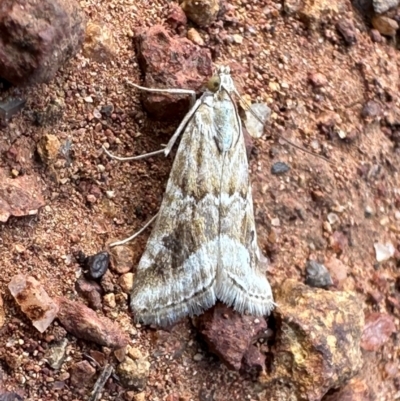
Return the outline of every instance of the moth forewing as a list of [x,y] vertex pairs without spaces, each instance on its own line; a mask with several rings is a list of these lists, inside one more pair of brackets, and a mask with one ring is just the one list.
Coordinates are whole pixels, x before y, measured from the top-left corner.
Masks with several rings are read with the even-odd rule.
[[247,312],[256,315],[268,314],[273,307],[272,291],[264,273],[259,269],[259,256],[247,159],[241,123],[231,95],[236,90],[227,67],[221,67],[213,78],[211,90],[205,92],[185,119],[171,139],[173,143],[183,128],[183,132],[157,219],[138,267],[130,302],[136,319],[145,323],[164,325],[172,323],[187,315],[199,314],[214,305],[218,298],[242,313]]
[[[273,306],[272,292],[264,273],[260,269],[259,265],[260,259],[260,252],[257,242],[253,209],[253,203],[247,156],[241,122],[234,104],[228,92],[230,103],[230,108],[220,101],[214,105],[214,117],[216,121],[224,120],[228,129],[227,134],[231,133],[232,139],[237,136],[237,141],[233,140],[231,148],[226,150],[226,155],[222,151],[223,159],[221,165],[220,218],[220,228],[221,257],[217,271],[217,297],[225,303],[232,306],[241,313],[248,312],[257,315],[264,315],[269,313]],[[234,89],[233,82],[229,85]],[[220,113],[223,117],[219,117]]]
[[[203,180],[202,177],[209,177],[210,170],[215,177],[217,173],[218,162],[210,158],[215,145],[209,125],[207,110],[210,106],[208,100],[200,106],[183,133],[175,158],[166,190],[155,225],[150,236],[144,253],[139,263],[131,297],[131,306],[136,319],[144,322],[162,325],[172,323],[184,316],[198,314],[216,303],[215,284],[218,251],[216,242],[212,240],[218,235],[218,204],[212,191],[216,185],[210,180]],[[188,155],[189,149],[194,151]]]

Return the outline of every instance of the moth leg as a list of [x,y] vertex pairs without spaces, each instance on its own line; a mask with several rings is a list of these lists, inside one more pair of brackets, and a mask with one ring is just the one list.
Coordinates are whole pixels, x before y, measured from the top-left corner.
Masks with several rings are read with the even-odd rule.
[[151,88],[143,87],[139,85],[133,83],[127,80],[126,83],[138,89],[149,92],[157,93],[178,94],[186,94],[191,96],[191,102],[190,106],[192,107],[194,104],[196,100],[196,92],[192,90],[188,89],[163,89]]
[[141,155],[135,156],[121,157],[114,155],[110,152],[103,146],[102,148],[107,155],[111,158],[115,160],[122,161],[128,161],[145,159],[145,158],[154,156],[160,154],[164,154],[165,152],[165,148],[152,152],[146,153]]
[[139,235],[148,227],[153,223],[156,218],[158,214],[157,214],[151,218],[142,228],[135,233],[133,234],[129,237],[123,240],[115,242],[109,245],[111,247],[117,246],[119,245],[123,245],[137,237]]
[[169,141],[165,149],[164,150],[165,155],[167,156],[171,150],[177,139],[182,132],[186,127],[186,126],[193,116],[197,110],[203,102],[203,97],[196,101],[189,111],[185,116]]

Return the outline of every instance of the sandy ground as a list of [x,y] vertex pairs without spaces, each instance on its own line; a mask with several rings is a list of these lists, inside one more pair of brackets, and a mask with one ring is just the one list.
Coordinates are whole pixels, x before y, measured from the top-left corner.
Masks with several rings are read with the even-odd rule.
[[[387,299],[397,296],[397,268],[394,260],[377,265],[373,246],[374,242],[399,244],[400,222],[395,217],[399,207],[399,153],[381,127],[380,120],[398,106],[397,96],[399,55],[389,40],[374,44],[369,37],[369,29],[355,11],[350,9],[347,15],[356,26],[357,44],[348,48],[335,29],[334,21],[311,30],[296,18],[283,15],[281,3],[234,1],[239,22],[212,34],[198,28],[204,40],[212,46],[219,34],[242,35],[242,44],[220,44],[215,64],[230,64],[236,81],[253,100],[266,102],[273,112],[263,137],[254,141],[254,150],[250,162],[257,227],[261,249],[272,261],[268,274],[273,287],[289,277],[304,281],[306,260],[315,258],[322,262],[339,259],[348,269],[341,289],[358,292],[366,312],[374,310],[391,314],[399,330],[399,311]],[[80,249],[90,255],[104,249],[108,242],[125,237],[138,229],[157,212],[173,159],[153,158],[137,162],[119,163],[105,156],[100,147],[108,142],[119,155],[138,154],[158,149],[172,134],[178,123],[155,123],[143,112],[137,92],[124,86],[125,77],[140,84],[141,79],[131,35],[136,28],[165,24],[168,1],[107,1],[86,0],[79,2],[90,20],[107,24],[115,34],[116,56],[110,64],[100,64],[78,55],[59,72],[53,82],[20,90],[27,100],[26,110],[1,129],[1,150],[6,153],[11,145],[25,156],[16,164],[2,157],[1,167],[39,176],[47,204],[36,216],[13,218],[0,226],[1,290],[4,298],[7,323],[0,331],[0,365],[4,373],[3,388],[20,392],[28,400],[85,400],[90,389],[74,389],[65,384],[57,387],[73,364],[82,360],[82,354],[97,347],[69,336],[68,357],[60,371],[49,369],[43,359],[54,327],[42,335],[33,329],[9,295],[7,284],[15,273],[32,275],[42,282],[51,296],[63,295],[76,299],[74,285],[80,269],[72,254]],[[150,357],[150,375],[143,397],[149,400],[247,400],[268,399],[255,378],[229,371],[207,350],[188,319],[177,325],[171,332],[157,331],[134,324],[123,299],[113,308],[104,309],[105,315],[119,322],[130,335],[133,344]],[[387,365],[398,367],[398,342],[394,336],[378,352],[366,354],[366,359],[377,366],[370,384],[378,400],[393,400],[397,384]],[[34,150],[40,138],[50,132],[58,136],[68,155],[44,164]],[[41,110],[53,99],[64,99],[65,108],[61,119],[49,126],[37,127],[32,123],[32,112]],[[383,112],[378,117],[363,119],[360,111],[370,98],[380,103]],[[103,400],[135,399],[112,382],[103,395]],[[101,124],[93,116],[93,106],[114,104],[114,114]],[[312,151],[328,156],[330,163],[297,150],[282,141],[282,136]],[[130,244],[137,262],[143,251],[149,231]],[[284,176],[271,175],[271,165],[277,161],[286,162],[292,169]],[[339,216],[340,222],[331,232],[326,224],[327,214],[332,212]],[[317,73],[323,74],[327,81],[318,90],[309,80]],[[339,118],[325,133],[318,127],[336,113]],[[19,357],[17,367],[10,369],[6,359]],[[338,245],[333,231],[343,233],[346,240]],[[192,359],[198,352],[204,356],[200,362]],[[366,207],[371,207],[372,217],[365,217]],[[88,194],[95,194],[95,202],[88,202]],[[348,137],[344,140],[338,136],[340,130]],[[0,94],[4,99],[15,90]],[[83,100],[91,94],[94,103]],[[115,196],[107,196],[107,191],[113,191]]]

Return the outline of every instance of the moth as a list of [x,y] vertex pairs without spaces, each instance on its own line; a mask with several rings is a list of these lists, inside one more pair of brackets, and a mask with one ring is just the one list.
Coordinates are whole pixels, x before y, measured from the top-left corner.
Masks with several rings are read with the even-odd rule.
[[[260,267],[260,250],[258,246],[253,209],[253,203],[247,156],[241,122],[232,96],[237,93],[229,68],[221,66],[207,84],[208,88],[196,102],[187,114],[163,151],[167,156],[178,137],[182,134],[164,196],[145,250],[138,265],[130,300],[130,305],[136,321],[163,326],[172,324],[186,316],[198,315],[214,305],[218,299],[238,312],[259,316],[269,314],[274,305],[271,288],[264,271]],[[188,93],[188,91],[173,90],[172,93]]]

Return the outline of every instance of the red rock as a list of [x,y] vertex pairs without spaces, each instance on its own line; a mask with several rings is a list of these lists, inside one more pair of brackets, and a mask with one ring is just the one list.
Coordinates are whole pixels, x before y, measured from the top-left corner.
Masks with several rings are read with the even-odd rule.
[[209,346],[211,351],[218,355],[230,369],[239,370],[241,367],[243,357],[249,348],[254,337],[261,331],[267,329],[266,319],[249,316],[241,315],[225,305],[218,302],[214,307],[208,310],[198,318],[198,328],[200,332]]
[[101,279],[101,283],[100,281],[101,286],[105,293],[110,293],[115,291],[114,278],[110,271],[108,269]]
[[95,374],[96,370],[89,362],[85,360],[77,363],[73,365],[70,371],[70,377],[71,385],[75,387],[81,388],[86,387],[91,384],[91,380]]
[[340,260],[335,257],[331,257],[325,264],[326,267],[330,273],[335,286],[338,288],[342,288],[344,283],[347,278],[348,266],[344,265]]
[[64,297],[58,297],[57,300],[59,307],[58,319],[67,331],[76,337],[112,348],[121,348],[127,345],[129,340],[128,336],[122,330],[118,324],[105,317],[101,317],[88,307],[81,303],[71,301]]
[[247,371],[253,371],[260,372],[264,370],[265,368],[265,361],[266,357],[265,356],[256,346],[252,345],[250,345],[250,346],[243,356],[242,365],[242,369],[246,370]]
[[66,1],[58,0],[1,0],[0,5],[0,56],[0,76],[16,85],[49,82],[55,75],[58,69],[70,58],[78,52],[83,41],[85,32],[84,15],[78,4],[73,0]]
[[123,274],[128,272],[133,269],[134,255],[132,249],[127,246],[122,245],[111,248],[110,252],[111,258],[111,266],[112,270],[113,270],[119,274]]
[[41,207],[45,205],[45,202],[40,188],[39,187],[39,181],[37,177],[24,175],[13,179],[6,176],[5,171],[0,169],[0,222],[6,222],[10,216],[23,216],[36,214]]
[[383,38],[378,30],[374,29],[371,29],[370,34],[372,41],[376,43],[381,43],[383,40]]
[[326,86],[328,83],[326,76],[318,72],[314,72],[310,74],[308,78],[310,82],[313,86],[317,88]]
[[101,309],[102,305],[102,295],[103,291],[101,286],[97,282],[85,279],[86,278],[82,277],[76,281],[75,286],[76,291],[83,297],[86,299],[90,307],[95,310]]
[[169,7],[169,11],[167,19],[167,23],[174,29],[176,29],[181,26],[186,26],[187,24],[187,19],[186,15],[183,10],[178,4],[174,3],[170,3]]
[[396,329],[393,319],[390,315],[373,312],[368,315],[365,320],[365,324],[362,336],[361,342],[361,346],[364,350],[369,351],[377,351],[380,347],[386,343],[391,335]]
[[331,249],[338,254],[341,254],[348,246],[348,239],[346,235],[342,232],[338,231],[335,231],[330,238],[330,245]]
[[[164,27],[157,25],[136,34],[136,39],[135,37],[139,64],[145,75],[144,86],[152,88],[173,89],[190,89],[200,92],[203,86],[204,81],[212,75],[212,61],[210,51],[196,45],[186,38],[171,37]],[[179,95],[151,94],[146,92],[143,96],[143,104],[147,111],[155,118],[164,120],[181,118],[188,110],[190,103],[190,95]]]
[[103,353],[99,351],[95,350],[90,350],[89,354],[100,366],[104,366],[106,364],[107,360],[106,355]]
[[348,46],[354,45],[357,41],[356,33],[354,25],[352,20],[348,19],[342,19],[336,24],[336,28],[341,35]]

